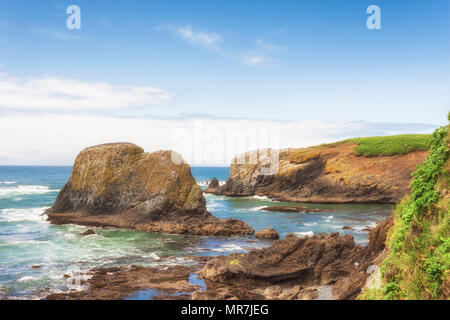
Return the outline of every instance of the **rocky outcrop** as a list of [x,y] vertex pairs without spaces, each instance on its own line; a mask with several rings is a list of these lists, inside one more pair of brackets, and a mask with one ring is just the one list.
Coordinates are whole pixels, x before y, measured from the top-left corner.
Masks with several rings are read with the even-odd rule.
[[[204,191],[213,194],[231,196],[266,196],[277,200],[318,203],[394,203],[398,201],[409,192],[409,184],[411,180],[411,173],[415,170],[417,165],[422,163],[428,154],[424,151],[417,151],[402,155],[369,157],[355,155],[356,144],[351,141],[337,144],[298,149],[259,151],[249,153],[236,157],[231,164],[230,175],[225,185]],[[262,158],[261,153],[269,155]]]
[[210,182],[208,188],[217,188],[219,187],[219,183],[218,179],[214,177]]
[[184,163],[180,156],[170,151],[162,151],[146,154],[143,149],[131,143],[115,143],[91,147],[83,150],[76,159],[70,179],[59,194],[53,206],[46,211],[49,221],[55,224],[67,224],[71,223],[89,226],[126,228],[142,231],[202,235],[246,235],[254,232],[246,223],[233,219],[220,220],[207,212],[203,194],[192,175],[188,164]]
[[329,234],[319,234],[312,237],[291,237],[275,242],[271,247],[260,250],[254,250],[246,254],[235,254],[215,258],[208,262],[200,273],[207,283],[209,288],[219,284],[252,289],[256,292],[265,292],[264,297],[275,296],[273,289],[280,285],[283,289],[276,295],[280,300],[289,296],[301,298],[314,296],[313,291],[321,286],[334,285],[333,294],[335,299],[355,299],[360,293],[369,274],[366,273],[367,269],[383,251],[387,232],[392,224],[392,218],[377,225],[370,235],[370,242],[365,248],[355,244],[353,237],[349,235],[341,236],[337,233]]
[[257,232],[256,231],[255,238],[259,239],[263,239],[274,240],[281,238],[280,237],[277,231],[273,229],[264,229]]

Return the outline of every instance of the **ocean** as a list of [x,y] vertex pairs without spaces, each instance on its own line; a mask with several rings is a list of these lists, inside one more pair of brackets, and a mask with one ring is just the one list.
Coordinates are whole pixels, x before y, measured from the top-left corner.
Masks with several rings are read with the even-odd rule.
[[[37,299],[45,297],[48,293],[84,289],[82,280],[71,283],[73,278],[80,279],[84,277],[83,272],[96,267],[107,267],[133,265],[155,266],[161,263],[168,265],[180,265],[190,263],[185,257],[203,255],[219,255],[237,252],[245,252],[252,248],[262,248],[270,245],[270,241],[255,240],[253,236],[247,237],[209,237],[148,233],[111,229],[97,229],[95,235],[84,237],[80,235],[87,229],[81,226],[55,226],[48,223],[42,213],[52,205],[58,193],[70,176],[72,167],[0,166],[0,296],[18,299]],[[231,198],[220,196],[205,195],[208,211],[220,218],[235,218],[243,220],[256,230],[267,228],[275,228],[283,238],[288,234],[311,235],[322,232],[326,233],[335,232],[352,235],[357,243],[363,245],[368,242],[368,233],[362,229],[375,226],[377,222],[386,218],[392,213],[392,206],[387,205],[333,204],[300,204],[311,208],[330,209],[335,212],[311,213],[288,213],[260,211],[261,207],[288,204],[261,197]],[[192,167],[192,172],[198,183],[204,188],[210,178],[217,177],[223,184],[229,175],[229,168],[221,167]],[[343,230],[343,226],[351,226],[353,230]],[[67,280],[63,275],[71,275],[71,280]]]

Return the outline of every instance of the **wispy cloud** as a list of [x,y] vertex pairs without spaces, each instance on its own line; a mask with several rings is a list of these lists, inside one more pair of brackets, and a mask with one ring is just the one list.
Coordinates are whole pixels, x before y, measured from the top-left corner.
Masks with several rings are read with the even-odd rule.
[[218,51],[223,41],[223,37],[218,33],[201,30],[190,25],[178,26],[172,24],[166,23],[159,26],[158,27],[159,30],[170,31],[174,35],[194,45],[207,49]]
[[43,37],[56,39],[61,40],[79,40],[84,39],[84,37],[73,33],[71,32],[64,32],[60,30],[57,29],[38,27],[31,29],[31,32],[36,35]]
[[226,46],[224,36],[216,32],[207,31],[203,29],[193,27],[192,25],[185,25],[179,26],[169,23],[165,23],[158,26],[157,30],[169,31],[175,36],[193,45],[216,52],[226,58],[237,61],[247,66],[253,67],[268,66],[272,65],[277,60],[272,56],[288,50],[286,47],[270,43],[261,38],[256,39],[249,47],[254,47],[252,48],[233,48],[229,42]]
[[112,110],[146,106],[153,104],[162,104],[172,101],[173,95],[162,89],[145,86],[134,86],[118,85],[102,82],[89,82],[73,79],[48,76],[42,77],[17,78],[0,73],[0,109],[13,110],[37,110],[41,111],[46,110],[73,110],[77,111],[88,110]]
[[220,45],[223,41],[221,35],[217,33],[213,33],[199,30],[194,30],[192,26],[188,25],[187,26],[179,27],[176,30],[179,36],[191,43],[195,45],[198,45],[204,48],[215,50],[218,50]]
[[267,66],[273,64],[274,60],[274,59],[269,56],[268,56],[263,53],[247,53],[249,54],[245,54],[239,55],[239,59],[243,64],[254,67],[261,66]]

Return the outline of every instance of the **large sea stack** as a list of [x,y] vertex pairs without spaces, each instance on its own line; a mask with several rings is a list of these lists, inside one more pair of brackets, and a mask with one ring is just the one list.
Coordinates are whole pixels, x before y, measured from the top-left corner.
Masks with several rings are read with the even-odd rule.
[[[204,191],[218,195],[235,196],[264,196],[283,201],[288,201],[318,203],[396,203],[406,194],[410,191],[411,174],[419,164],[423,163],[427,155],[427,151],[415,151],[400,155],[367,157],[355,155],[356,143],[349,142],[298,149],[288,149],[280,151],[265,150],[247,153],[235,158],[231,164],[230,175],[225,185],[215,188],[210,188]],[[261,174],[267,167],[277,168],[273,174]],[[278,165],[274,164],[275,159],[279,159]]]
[[171,151],[160,151],[146,154],[143,149],[131,143],[112,143],[86,148],[80,153],[76,159],[70,179],[59,194],[53,206],[46,211],[49,221],[55,224],[78,224],[90,226],[127,228],[142,231],[202,235],[221,235],[221,236],[250,234],[254,232],[247,224],[239,220],[231,219],[221,220],[213,216],[206,210],[205,199],[201,189],[197,184],[191,173],[189,165],[184,162],[179,155]]

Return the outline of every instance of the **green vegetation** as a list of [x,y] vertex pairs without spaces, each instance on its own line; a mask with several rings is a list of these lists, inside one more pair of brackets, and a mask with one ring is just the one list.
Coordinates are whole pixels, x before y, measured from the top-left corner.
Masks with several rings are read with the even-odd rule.
[[357,156],[375,157],[380,156],[390,156],[409,153],[415,151],[425,151],[430,150],[432,135],[428,134],[409,134],[407,135],[381,136],[377,137],[372,137],[354,138],[327,144],[322,144],[316,147],[322,147],[327,146],[329,147],[338,146],[345,143],[353,143],[358,144],[354,151]]
[[357,138],[348,140],[359,144],[355,150],[355,154],[359,156],[373,157],[378,156],[389,156],[409,153],[415,151],[425,151],[430,148],[431,140],[431,135],[409,134],[411,135],[401,135],[377,137]]
[[398,204],[394,213],[394,225],[389,232],[387,243],[389,250],[389,255],[383,262],[381,268],[384,287],[378,290],[367,290],[362,294],[362,299],[450,299],[450,221],[449,217],[450,205],[450,196],[448,190],[450,186],[449,131],[449,125],[435,131],[430,140],[430,155],[412,176],[414,176],[411,186],[412,193]]

